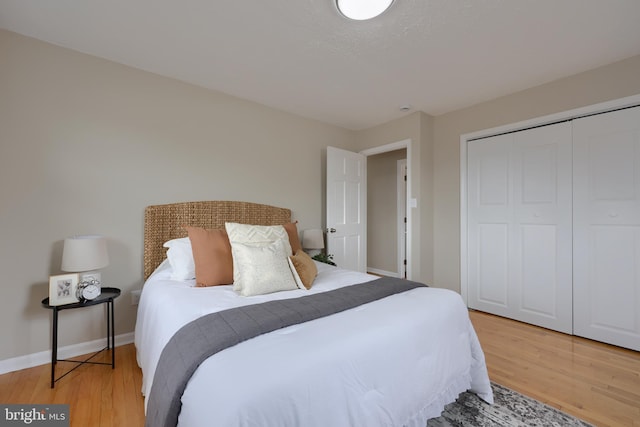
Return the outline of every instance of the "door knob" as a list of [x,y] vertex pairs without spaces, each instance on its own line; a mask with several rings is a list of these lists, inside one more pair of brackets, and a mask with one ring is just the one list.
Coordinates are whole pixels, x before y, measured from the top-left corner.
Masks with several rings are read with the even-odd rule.
[[334,228],[331,228],[327,229],[327,232],[330,233],[335,233],[336,231],[336,229]]

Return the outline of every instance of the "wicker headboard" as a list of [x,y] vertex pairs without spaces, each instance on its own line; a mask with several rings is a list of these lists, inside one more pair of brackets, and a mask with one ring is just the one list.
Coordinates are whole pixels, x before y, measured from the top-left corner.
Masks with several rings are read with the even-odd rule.
[[233,222],[260,225],[279,225],[291,222],[291,213],[289,209],[254,203],[233,201],[198,201],[149,206],[145,209],[144,224],[144,279],[146,280],[149,276],[166,257],[166,249],[162,247],[163,243],[169,240],[188,236],[183,226],[188,225],[211,229],[224,228],[225,222]]

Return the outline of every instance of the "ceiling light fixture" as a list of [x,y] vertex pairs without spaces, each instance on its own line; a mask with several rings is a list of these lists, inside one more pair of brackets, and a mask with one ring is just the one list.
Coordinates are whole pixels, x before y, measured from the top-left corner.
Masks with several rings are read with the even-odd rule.
[[340,13],[346,17],[355,20],[367,20],[378,16],[388,9],[394,1],[392,0],[336,0],[337,7]]

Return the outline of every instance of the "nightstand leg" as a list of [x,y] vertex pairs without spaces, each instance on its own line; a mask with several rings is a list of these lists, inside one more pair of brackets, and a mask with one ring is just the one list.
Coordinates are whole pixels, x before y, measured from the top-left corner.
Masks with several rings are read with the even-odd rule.
[[107,349],[111,349],[111,314],[110,305],[113,303],[109,300],[106,305],[107,325]]
[[110,317],[111,325],[110,329],[111,335],[110,337],[111,341],[112,365],[112,369],[115,369],[115,336],[114,313],[114,302],[113,298],[110,302]]
[[52,348],[51,374],[51,388],[54,388],[55,380],[55,367],[57,360],[57,348],[58,326],[58,310],[54,306],[53,313]]

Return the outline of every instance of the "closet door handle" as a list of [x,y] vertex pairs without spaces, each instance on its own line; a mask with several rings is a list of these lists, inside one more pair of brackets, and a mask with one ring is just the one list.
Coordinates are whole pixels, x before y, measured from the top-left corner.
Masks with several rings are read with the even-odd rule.
[[329,233],[335,233],[336,231],[336,229],[334,228],[328,228],[326,231]]

